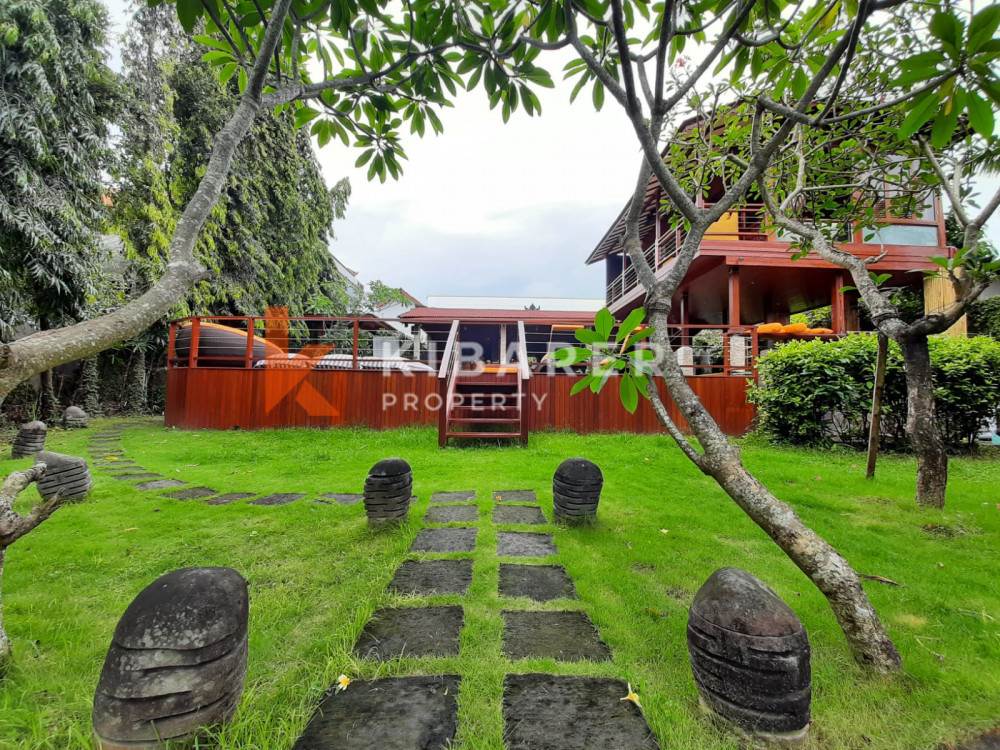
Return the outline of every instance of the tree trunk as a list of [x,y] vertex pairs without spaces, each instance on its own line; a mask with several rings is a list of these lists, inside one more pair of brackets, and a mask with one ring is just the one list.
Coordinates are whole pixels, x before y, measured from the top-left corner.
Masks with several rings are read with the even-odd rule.
[[99,359],[96,354],[84,359],[81,364],[79,380],[76,392],[74,396],[74,403],[84,409],[90,417],[101,416],[103,411],[101,406],[100,399]]
[[[46,468],[45,463],[40,463],[25,471],[12,472],[4,481],[0,489],[0,585],[1,585],[6,548],[28,533],[52,515],[63,502],[58,498],[35,505],[28,515],[22,516],[13,510],[13,505],[19,493],[44,475]],[[0,599],[0,677],[5,673],[12,659],[12,648],[10,640],[3,626],[2,599]]]
[[133,351],[126,373],[126,380],[124,386],[124,397],[125,413],[139,415],[147,413],[146,362],[144,349],[140,347]]
[[[792,508],[769,492],[743,465],[737,448],[732,445],[689,385],[669,344],[667,313],[654,311],[650,321],[656,331],[653,336],[663,377],[668,390],[705,452],[695,462],[706,473],[712,476],[753,522],[768,534],[789,558],[817,587],[827,599],[856,661],[882,672],[898,671],[902,665],[901,657],[869,601],[857,574],[845,559],[829,544],[802,522]],[[657,408],[656,412],[662,423],[665,410]],[[657,401],[656,389],[650,389]]]
[[918,335],[899,341],[904,364],[907,388],[907,431],[918,465],[916,492],[916,502],[921,506],[943,508],[945,503],[948,469],[948,454],[937,423],[935,413],[934,388],[927,335]]
[[[39,418],[50,425],[55,424],[59,417],[53,383],[53,374],[51,369],[47,369],[39,374],[40,383],[39,400]],[[43,315],[38,320],[40,331],[50,330],[47,317]]]

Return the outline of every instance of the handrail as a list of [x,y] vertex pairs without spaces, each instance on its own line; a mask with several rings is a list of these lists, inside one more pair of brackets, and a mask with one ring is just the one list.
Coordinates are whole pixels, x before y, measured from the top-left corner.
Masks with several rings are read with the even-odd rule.
[[448,377],[450,368],[450,360],[454,355],[456,340],[458,336],[459,322],[456,318],[452,323],[442,357],[438,376],[439,380]]
[[523,319],[518,321],[518,344],[517,348],[518,362],[518,367],[521,379],[527,381],[530,377],[530,370],[527,360],[526,333]]

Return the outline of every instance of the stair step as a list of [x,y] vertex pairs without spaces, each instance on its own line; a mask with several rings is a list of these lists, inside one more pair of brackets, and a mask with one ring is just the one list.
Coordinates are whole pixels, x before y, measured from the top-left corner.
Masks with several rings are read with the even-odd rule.
[[469,417],[452,417],[448,420],[452,424],[520,424],[520,418],[487,418],[477,417],[473,418]]
[[499,438],[508,438],[517,439],[521,437],[520,432],[447,432],[445,438],[484,438],[488,439]]

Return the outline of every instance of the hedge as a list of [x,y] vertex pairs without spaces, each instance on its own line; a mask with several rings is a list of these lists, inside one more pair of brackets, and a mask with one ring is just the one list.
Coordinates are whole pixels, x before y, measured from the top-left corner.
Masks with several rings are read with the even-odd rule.
[[[878,339],[872,335],[854,335],[837,340],[790,341],[762,355],[758,363],[759,383],[751,386],[748,400],[757,405],[757,430],[773,441],[801,445],[824,445],[841,442],[862,446],[867,440]],[[987,337],[968,338],[937,337],[930,339],[930,351],[935,388],[936,414],[949,448],[956,449],[973,443],[985,420],[996,417],[1000,406],[1000,342]],[[905,377],[899,347],[890,341],[883,406],[882,441],[888,447],[905,449],[906,394]]]

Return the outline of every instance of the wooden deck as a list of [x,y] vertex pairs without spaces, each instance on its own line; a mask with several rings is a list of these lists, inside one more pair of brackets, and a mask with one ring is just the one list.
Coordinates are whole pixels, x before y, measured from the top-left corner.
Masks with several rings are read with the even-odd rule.
[[[379,430],[411,425],[438,425],[442,400],[437,374],[351,370],[284,370],[211,367],[172,367],[167,372],[166,425],[187,429],[258,429],[300,427],[368,426]],[[632,416],[620,405],[617,384],[612,382],[597,396],[587,391],[571,397],[570,390],[579,377],[564,374],[532,375],[524,408],[528,414],[530,430],[567,429],[582,433],[626,431],[640,433],[656,433],[662,431],[649,404],[643,399]],[[687,379],[726,434],[741,436],[751,427],[755,408],[746,402],[746,376],[694,376]],[[669,413],[683,425],[675,406],[667,399]]]

